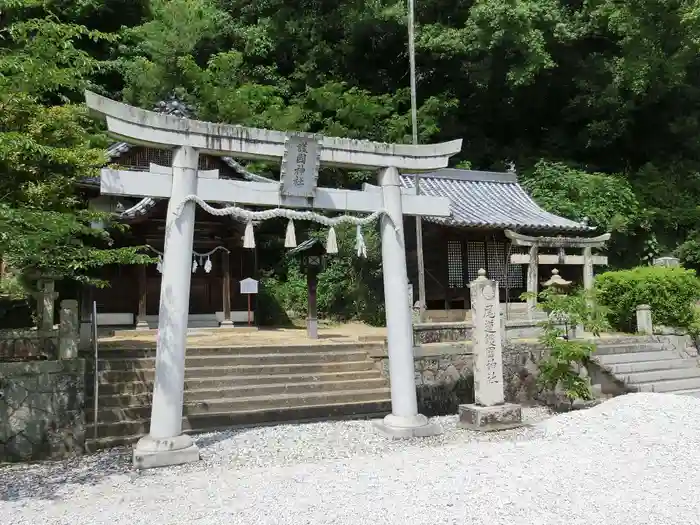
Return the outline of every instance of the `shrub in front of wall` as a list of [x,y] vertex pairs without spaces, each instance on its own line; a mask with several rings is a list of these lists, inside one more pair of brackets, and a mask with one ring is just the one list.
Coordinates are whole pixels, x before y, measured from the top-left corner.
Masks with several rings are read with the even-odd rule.
[[636,327],[636,306],[642,304],[651,306],[654,325],[661,325],[689,329],[696,318],[695,304],[700,300],[700,281],[693,270],[676,267],[661,267],[645,266],[626,270],[607,272],[596,276],[596,290],[597,300],[609,310],[609,320],[611,325],[621,331],[634,332]]

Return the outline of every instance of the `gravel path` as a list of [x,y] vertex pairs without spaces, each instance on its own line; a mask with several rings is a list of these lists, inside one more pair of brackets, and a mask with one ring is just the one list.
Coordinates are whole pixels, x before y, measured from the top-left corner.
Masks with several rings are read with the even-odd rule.
[[199,436],[203,459],[198,464],[139,472],[130,470],[128,451],[111,451],[74,461],[0,469],[0,515],[2,523],[54,525],[191,524],[214,525],[301,524],[389,524],[412,525],[452,524],[605,525],[611,524],[700,525],[700,496],[695,493],[700,483],[700,399],[658,394],[634,394],[617,398],[589,410],[551,417],[542,409],[528,409],[525,416],[534,426],[496,434],[477,434],[456,428],[455,418],[440,418],[447,430],[443,436],[423,440],[389,441],[376,435],[368,422],[341,422],[269,427]]

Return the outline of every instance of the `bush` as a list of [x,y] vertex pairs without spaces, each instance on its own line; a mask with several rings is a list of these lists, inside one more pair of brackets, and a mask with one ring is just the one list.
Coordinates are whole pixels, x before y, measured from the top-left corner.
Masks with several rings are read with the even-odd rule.
[[654,324],[690,329],[696,318],[696,303],[700,298],[700,281],[697,277],[695,271],[682,268],[654,267],[639,267],[628,270],[606,272],[596,277],[596,292],[599,303],[608,308],[610,324],[622,331],[634,332],[636,323],[635,316],[636,306],[642,304],[651,306]]

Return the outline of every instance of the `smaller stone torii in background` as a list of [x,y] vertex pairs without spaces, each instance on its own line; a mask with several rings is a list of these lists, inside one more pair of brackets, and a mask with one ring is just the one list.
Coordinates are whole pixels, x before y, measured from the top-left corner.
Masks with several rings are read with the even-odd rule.
[[[529,247],[529,254],[511,254],[510,264],[527,264],[527,293],[536,295],[527,298],[528,311],[529,317],[533,317],[537,307],[537,293],[539,288],[538,265],[580,265],[583,269],[583,285],[585,290],[592,290],[594,282],[594,265],[604,266],[608,264],[608,256],[593,255],[593,248],[602,248],[610,238],[609,233],[590,238],[580,237],[537,237],[524,235],[507,229],[504,234],[510,239],[513,246]],[[554,248],[558,249],[558,254],[539,254],[539,248]],[[583,249],[582,255],[568,255],[564,252],[566,248]]]
[[[392,411],[377,427],[381,433],[394,437],[428,436],[441,432],[440,427],[418,413],[414,374],[413,336],[408,294],[403,215],[451,216],[448,198],[402,194],[398,171],[423,172],[446,167],[450,157],[461,150],[461,140],[432,145],[389,144],[297,133],[291,133],[204,122],[146,111],[86,91],[86,104],[94,114],[105,119],[110,135],[135,144],[173,150],[172,168],[142,172],[102,169],[101,194],[169,199],[166,221],[159,314],[159,332],[150,431],[134,448],[134,464],[141,468],[185,463],[199,460],[199,451],[189,436],[182,434],[183,392],[195,209],[198,205],[214,215],[232,215],[247,221],[246,237],[252,236],[253,220],[279,217],[316,221],[331,227],[340,220],[361,226],[376,218],[380,218]],[[219,179],[217,174],[198,172],[199,153],[259,160],[282,161],[280,183],[245,182]],[[378,170],[381,193],[317,187],[318,171],[321,164],[352,169]],[[301,208],[372,214],[364,218],[349,216],[330,218],[308,211],[300,212],[288,208]],[[208,202],[269,207],[276,209],[254,212],[234,206],[222,209],[209,206]]]

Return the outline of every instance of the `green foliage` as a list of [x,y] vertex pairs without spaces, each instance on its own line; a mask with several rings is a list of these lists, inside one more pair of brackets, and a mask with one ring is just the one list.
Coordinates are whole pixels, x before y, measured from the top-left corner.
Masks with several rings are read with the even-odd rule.
[[[380,261],[381,251],[378,232],[372,226],[362,229],[367,249],[367,259],[357,257],[355,250],[355,226],[341,225],[336,230],[339,253],[326,255],[326,266],[318,276],[317,295],[318,313],[320,317],[335,320],[361,320],[377,326],[384,323],[383,286]],[[269,318],[275,311],[278,318],[270,318],[270,322],[275,324],[281,321],[285,312],[290,312],[300,317],[305,317],[307,309],[307,290],[306,275],[301,272],[298,259],[289,257],[285,262],[285,267],[262,279],[262,284],[266,291],[265,301],[277,304],[277,309],[266,303]],[[325,230],[310,233],[325,242]]]
[[[453,163],[478,169],[502,169],[508,159],[516,163],[536,199],[548,210],[615,232],[609,247],[612,265],[634,265],[644,258],[676,250],[689,265],[696,266],[700,191],[700,13],[696,0],[655,0],[575,2],[556,0],[425,0],[415,14],[420,142],[464,138],[465,149]],[[105,139],[78,105],[87,86],[146,107],[175,91],[204,119],[288,130],[301,130],[383,141],[410,142],[410,112],[405,4],[393,1],[267,0],[4,0],[0,24],[0,200],[11,209],[73,214],[84,207],[73,183],[94,174],[104,160]],[[355,315],[365,299],[353,298],[356,279],[346,290],[347,305],[340,308],[338,287],[329,279],[322,307],[339,315]],[[373,173],[323,169],[320,183],[355,188],[374,177]],[[286,266],[279,268],[279,252],[259,262],[282,283],[288,278]],[[90,234],[77,241],[109,251],[108,241]],[[72,267],[64,261],[53,265],[49,249],[41,266],[63,272]],[[335,264],[327,270],[337,278],[349,265]],[[90,273],[78,257],[76,274],[84,278]],[[54,235],[70,231],[64,220]],[[37,263],[17,254],[17,264]],[[362,271],[378,272],[374,261]],[[41,246],[37,238],[20,245]],[[11,226],[22,222],[4,219]]]
[[630,185],[624,178],[618,175],[608,175],[600,173],[590,173],[574,169],[562,163],[539,161],[530,172],[526,173],[524,184],[536,201],[550,211],[581,222],[587,216],[591,225],[599,228],[604,231],[625,231],[637,220],[639,205]]
[[95,268],[106,264],[140,262],[151,259],[139,255],[137,248],[111,249],[107,232],[90,229],[91,221],[109,221],[107,216],[87,212],[76,185],[83,178],[98,175],[98,168],[106,162],[104,150],[108,142],[81,107],[70,102],[81,100],[83,89],[94,86],[94,77],[110,70],[113,64],[94,57],[88,49],[96,43],[113,43],[117,37],[61,18],[66,15],[74,17],[81,11],[49,1],[15,1],[7,6],[0,33],[0,254],[25,288],[42,273],[57,278],[88,279]]
[[569,339],[568,331],[578,326],[583,326],[585,330],[597,336],[607,327],[606,310],[594,304],[591,296],[580,290],[569,295],[555,293],[549,289],[539,293],[538,307],[548,314],[547,320],[542,323],[542,334],[539,339],[548,351],[547,355],[538,363],[539,372],[538,381],[542,388],[552,391],[560,386],[569,400],[582,399],[587,400],[591,398],[590,380],[579,374],[577,368],[587,364],[596,346],[591,343]]
[[621,330],[634,332],[636,305],[645,304],[651,307],[654,324],[672,327],[689,328],[696,320],[695,305],[700,299],[700,282],[694,270],[679,268],[657,267],[636,267],[630,270],[607,272],[596,276],[597,300],[609,309],[609,318],[612,325]]

